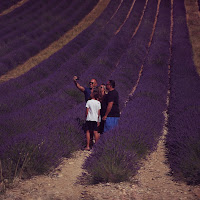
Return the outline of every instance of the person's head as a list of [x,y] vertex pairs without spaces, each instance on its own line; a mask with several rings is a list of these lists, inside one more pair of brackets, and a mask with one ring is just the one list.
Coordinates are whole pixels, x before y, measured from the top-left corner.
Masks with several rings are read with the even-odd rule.
[[91,98],[92,98],[97,100],[99,97],[99,93],[98,89],[95,88],[91,94]]
[[99,90],[101,94],[105,94],[106,92],[106,85],[104,83],[100,85]]
[[115,81],[113,80],[109,80],[106,85],[106,89],[109,91],[113,90],[115,87]]
[[106,85],[104,83],[102,84],[98,87],[99,93],[99,100],[102,101],[106,93],[107,94],[108,93],[106,87]]
[[97,87],[97,80],[95,79],[91,79],[89,83],[89,87],[92,88],[93,88]]

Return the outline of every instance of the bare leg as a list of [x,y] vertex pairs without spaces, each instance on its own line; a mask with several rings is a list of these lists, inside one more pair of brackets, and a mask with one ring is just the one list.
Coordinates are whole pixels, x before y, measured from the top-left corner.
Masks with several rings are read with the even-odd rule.
[[95,144],[96,144],[100,137],[100,133],[99,135],[98,131],[94,131],[95,140]]
[[94,146],[93,145],[93,139],[94,135],[93,131],[90,131],[90,147]]
[[88,130],[87,129],[86,134],[87,144],[85,150],[90,150],[90,131]]

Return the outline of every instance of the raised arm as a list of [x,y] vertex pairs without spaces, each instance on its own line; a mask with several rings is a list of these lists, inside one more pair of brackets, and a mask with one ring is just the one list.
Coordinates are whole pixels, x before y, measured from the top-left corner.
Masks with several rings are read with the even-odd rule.
[[77,76],[74,76],[73,79],[75,86],[82,92],[86,91],[85,90],[85,88],[78,83],[77,80]]

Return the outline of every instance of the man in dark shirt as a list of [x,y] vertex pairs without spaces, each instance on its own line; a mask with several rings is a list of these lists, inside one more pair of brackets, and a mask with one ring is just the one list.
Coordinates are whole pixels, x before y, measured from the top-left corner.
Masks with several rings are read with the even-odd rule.
[[96,79],[91,79],[91,81],[89,83],[89,87],[84,87],[82,86],[77,82],[78,78],[77,76],[74,76],[73,79],[75,85],[80,91],[84,93],[86,103],[90,98],[91,93],[93,90],[93,89],[97,87],[97,83]]
[[110,130],[115,127],[118,123],[119,117],[120,117],[119,102],[119,97],[118,93],[115,89],[115,81],[113,80],[109,80],[106,85],[107,90],[109,91],[107,97],[107,105],[106,112],[103,118],[101,119],[105,120],[104,131],[105,132],[109,131]]

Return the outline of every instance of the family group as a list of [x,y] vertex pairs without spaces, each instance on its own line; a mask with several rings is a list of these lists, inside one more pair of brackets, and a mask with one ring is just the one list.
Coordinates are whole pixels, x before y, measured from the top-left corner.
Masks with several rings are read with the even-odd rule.
[[85,123],[86,136],[87,144],[85,150],[90,150],[91,148],[91,138],[94,134],[95,142],[96,143],[99,139],[101,134],[105,133],[110,130],[114,128],[118,123],[119,117],[120,117],[119,102],[119,97],[118,93],[115,88],[115,82],[114,80],[110,80],[105,84],[101,84],[99,87],[96,79],[91,79],[88,85],[90,85],[87,87],[81,86],[78,82],[79,77],[75,76],[74,75],[73,80],[75,85],[80,91],[84,93],[86,104],[86,125]]

